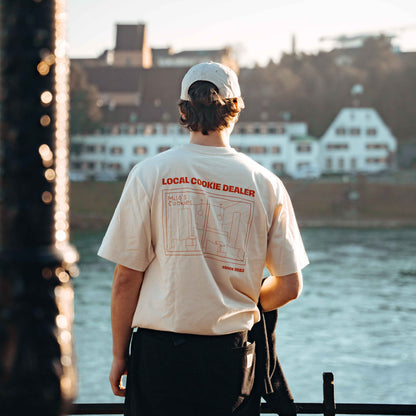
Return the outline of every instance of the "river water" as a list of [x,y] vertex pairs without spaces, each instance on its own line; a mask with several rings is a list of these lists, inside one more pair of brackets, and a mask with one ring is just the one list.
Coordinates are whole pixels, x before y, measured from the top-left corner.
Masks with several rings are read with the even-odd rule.
[[[361,229],[322,229],[302,229],[304,241],[311,263],[304,271],[304,289],[300,298],[280,309],[278,327],[278,355],[296,402],[322,402],[322,372],[333,371],[335,379],[335,398],[337,402],[416,403],[416,229],[369,230]],[[95,256],[103,234],[79,232],[71,237],[81,256],[79,264],[81,274],[74,280],[75,296],[75,338],[78,366],[79,394],[75,402],[118,402],[122,400],[113,396],[108,381],[108,374],[111,362],[110,293],[114,265]]]

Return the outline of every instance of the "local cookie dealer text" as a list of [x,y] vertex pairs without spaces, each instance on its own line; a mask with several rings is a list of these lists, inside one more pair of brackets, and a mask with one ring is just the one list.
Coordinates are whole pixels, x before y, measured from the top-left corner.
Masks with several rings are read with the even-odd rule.
[[255,196],[255,191],[253,190],[237,186],[230,185],[217,183],[212,181],[202,180],[198,178],[178,177],[171,178],[162,178],[162,185],[172,185],[187,184],[198,185],[205,188],[216,190],[220,190],[233,193],[236,193],[253,197]]

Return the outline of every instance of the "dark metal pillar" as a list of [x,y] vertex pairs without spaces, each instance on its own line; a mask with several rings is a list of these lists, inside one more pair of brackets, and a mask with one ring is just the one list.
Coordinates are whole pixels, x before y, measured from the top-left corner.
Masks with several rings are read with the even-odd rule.
[[334,392],[334,377],[333,373],[329,372],[325,372],[323,375],[323,396],[324,416],[335,416],[336,412],[336,408]]
[[0,415],[34,415],[51,416],[63,414],[74,396],[76,387],[72,344],[73,294],[70,276],[76,274],[77,252],[69,245],[68,198],[68,68],[65,38],[65,0],[0,0],[0,246]]

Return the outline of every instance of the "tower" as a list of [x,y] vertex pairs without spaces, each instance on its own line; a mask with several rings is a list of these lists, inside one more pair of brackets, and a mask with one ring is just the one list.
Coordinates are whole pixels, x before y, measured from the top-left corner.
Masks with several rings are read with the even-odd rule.
[[151,48],[148,46],[146,36],[146,29],[145,24],[117,24],[116,29],[116,45],[114,51],[114,57],[113,66],[123,66],[121,67],[130,66],[148,68],[152,66],[152,55]]

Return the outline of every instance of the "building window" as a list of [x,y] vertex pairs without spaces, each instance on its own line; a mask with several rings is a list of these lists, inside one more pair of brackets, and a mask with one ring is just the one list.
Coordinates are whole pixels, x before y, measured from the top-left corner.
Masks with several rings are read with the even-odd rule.
[[129,130],[128,125],[124,124],[123,123],[120,127],[120,134],[124,134],[123,135],[129,134]]
[[367,163],[372,164],[386,163],[387,162],[386,158],[367,158],[366,161]]
[[360,128],[356,127],[354,127],[350,129],[350,134],[355,136],[360,135]]
[[374,143],[370,143],[366,145],[366,148],[369,149],[386,149],[388,148],[386,144]]
[[356,170],[357,168],[357,162],[356,158],[351,158],[350,163],[351,170]]
[[284,170],[284,164],[280,162],[275,162],[274,164],[273,162],[272,168],[275,173],[282,173]]
[[160,153],[166,151],[170,149],[170,146],[159,146],[158,148],[158,152]]
[[344,168],[344,160],[343,158],[339,158],[338,161],[338,166],[339,170],[343,170]]
[[326,169],[331,170],[332,168],[332,160],[331,158],[327,158],[325,162]]
[[345,135],[346,133],[346,129],[343,127],[340,127],[336,128],[336,134],[339,135]]
[[272,146],[271,148],[271,152],[275,154],[279,154],[281,151],[280,147],[278,146]]
[[147,124],[144,130],[144,135],[152,135],[156,133],[156,130],[154,126],[150,124],[148,126]]
[[375,136],[377,134],[377,130],[374,128],[368,128],[367,131],[367,135],[370,136]]
[[86,145],[85,148],[85,153],[95,153],[96,147],[93,145]]
[[104,145],[98,145],[97,147],[97,151],[101,153],[105,153],[106,149],[106,146]]
[[120,171],[121,169],[121,164],[119,163],[111,163],[110,165],[109,163],[109,168],[113,170]]
[[306,153],[311,152],[311,145],[306,143],[301,143],[303,144],[298,144],[296,149],[298,153]]
[[301,170],[302,168],[309,167],[310,165],[310,163],[308,162],[300,162],[298,163],[297,164],[297,170]]
[[137,126],[133,125],[131,125],[130,127],[129,125],[128,134],[135,135],[137,134]]
[[245,129],[247,130],[245,130],[247,134],[252,134],[254,131],[254,126],[251,124],[249,124],[245,126]]
[[134,154],[138,155],[142,155],[147,154],[147,148],[144,146],[138,146],[134,147]]
[[268,130],[268,134],[276,134],[277,132],[277,128],[275,127],[269,127]]
[[85,164],[87,169],[91,169],[91,170],[95,168],[95,162],[86,162]]
[[240,127],[239,134],[243,135],[246,134],[246,130],[245,127]]
[[122,154],[123,152],[123,151],[122,147],[114,147],[110,148],[110,153],[113,154]]
[[266,147],[262,146],[249,146],[247,150],[249,154],[262,154],[266,153]]
[[260,127],[255,127],[254,130],[254,134],[261,134],[261,130]]
[[336,144],[327,144],[326,148],[329,150],[333,150],[348,149],[348,144],[344,143],[340,143]]
[[139,135],[143,135],[144,131],[144,129],[142,125],[137,125],[137,134]]

